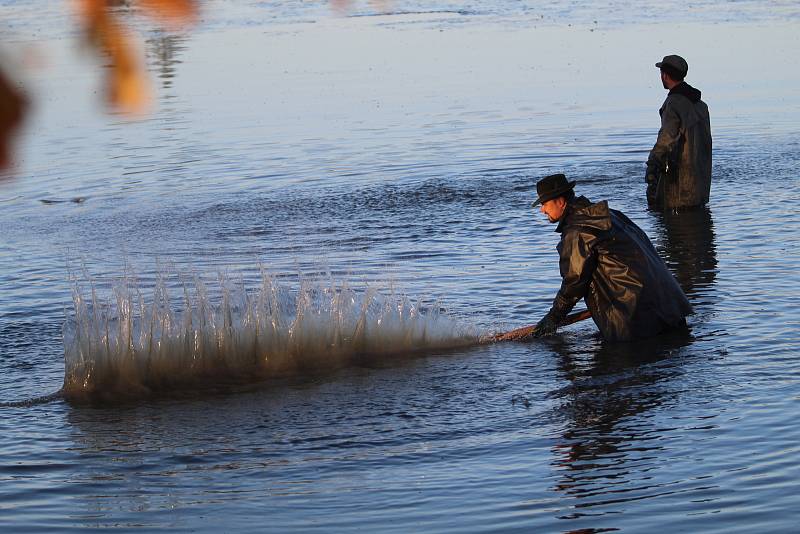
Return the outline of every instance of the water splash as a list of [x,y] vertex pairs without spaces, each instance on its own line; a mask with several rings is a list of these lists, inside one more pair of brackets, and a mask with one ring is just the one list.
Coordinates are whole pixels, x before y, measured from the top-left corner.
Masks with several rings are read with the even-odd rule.
[[219,275],[217,284],[210,289],[199,276],[178,276],[179,283],[171,283],[160,273],[146,296],[133,275],[126,275],[111,286],[108,298],[101,298],[94,282],[87,276],[73,283],[74,312],[66,321],[64,333],[65,357],[64,396],[71,400],[109,400],[142,396],[152,392],[231,382],[255,381],[274,376],[341,366],[355,357],[393,355],[471,345],[479,341],[479,331],[442,313],[438,305],[427,306],[391,290],[383,291],[367,284],[353,289],[346,281],[304,282],[294,289],[262,270],[257,286],[248,290],[243,282],[233,283],[226,275]]

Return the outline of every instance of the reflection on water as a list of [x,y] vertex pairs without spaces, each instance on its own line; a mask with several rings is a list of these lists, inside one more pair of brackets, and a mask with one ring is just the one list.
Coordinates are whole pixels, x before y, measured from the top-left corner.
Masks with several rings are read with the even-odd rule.
[[170,34],[158,31],[146,40],[149,69],[156,71],[159,78],[164,89],[168,89],[172,86],[177,66],[182,62],[178,58],[178,54],[184,50],[186,37],[181,35],[174,34]]
[[[71,474],[70,485],[74,488],[72,519],[86,528],[110,527],[110,509],[117,512],[117,527],[152,527],[160,524],[159,513],[181,508],[201,498],[200,480],[214,472],[236,469],[223,451],[232,451],[236,440],[233,433],[226,440],[224,431],[211,443],[209,438],[222,430],[230,431],[253,413],[238,413],[223,401],[220,410],[212,411],[207,404],[192,404],[147,405],[133,408],[99,409],[68,412],[70,438],[80,462],[86,467],[80,472]],[[175,489],[175,478],[180,474],[196,480],[183,493]],[[180,436],[172,430],[177,426],[181,428]],[[249,422],[257,425],[257,418]]]
[[571,520],[591,515],[620,514],[628,508],[630,502],[648,497],[659,491],[648,472],[658,468],[656,458],[664,454],[665,445],[660,439],[667,429],[659,427],[652,412],[677,401],[679,388],[672,382],[683,374],[679,352],[693,341],[688,331],[682,330],[650,339],[626,343],[609,343],[599,340],[587,349],[575,346],[574,342],[556,337],[550,345],[558,362],[558,371],[569,384],[551,395],[561,402],[559,412],[566,422],[566,427],[552,449],[552,465],[558,476],[554,488],[571,501],[570,511],[562,514],[559,518]]
[[714,226],[710,209],[706,207],[677,213],[669,212],[665,213],[653,212],[654,224],[658,237],[658,249],[678,281],[680,285],[693,304],[705,304],[710,300],[704,297],[715,282],[717,274],[717,261]]

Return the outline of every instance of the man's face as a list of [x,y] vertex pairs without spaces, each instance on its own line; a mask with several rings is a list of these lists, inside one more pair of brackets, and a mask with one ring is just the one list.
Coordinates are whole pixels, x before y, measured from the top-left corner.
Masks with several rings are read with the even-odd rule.
[[660,73],[661,80],[663,85],[664,89],[669,89],[669,86],[667,76],[663,70],[661,70]]
[[566,205],[566,201],[564,197],[558,197],[554,199],[549,200],[541,204],[540,209],[541,212],[546,215],[550,223],[555,223],[560,220],[564,213]]

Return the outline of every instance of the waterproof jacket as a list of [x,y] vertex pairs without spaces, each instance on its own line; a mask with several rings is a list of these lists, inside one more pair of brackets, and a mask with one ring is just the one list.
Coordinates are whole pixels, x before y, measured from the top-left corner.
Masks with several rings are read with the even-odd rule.
[[659,112],[661,116],[661,125],[656,142],[649,154],[647,162],[647,177],[651,189],[648,193],[648,201],[652,207],[662,209],[683,208],[703,205],[708,202],[710,194],[712,163],[712,139],[708,107],[701,99],[701,92],[684,81],[671,89]]
[[644,232],[621,212],[609,209],[606,201],[592,203],[584,197],[579,197],[570,203],[556,230],[562,235],[557,248],[559,254],[562,283],[550,311],[556,322],[560,322],[582,297],[585,301],[594,321],[605,340],[622,341],[652,336],[670,328],[682,325],[686,315],[692,313],[692,308],[683,292]]

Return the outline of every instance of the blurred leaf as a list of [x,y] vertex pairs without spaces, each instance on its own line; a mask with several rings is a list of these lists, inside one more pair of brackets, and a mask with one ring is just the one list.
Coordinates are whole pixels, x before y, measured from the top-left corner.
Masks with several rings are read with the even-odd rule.
[[79,14],[83,20],[85,33],[90,44],[109,59],[109,63],[105,81],[107,99],[114,109],[124,113],[140,113],[146,110],[150,102],[149,84],[144,67],[132,39],[126,30],[117,20],[117,16],[109,10],[108,0],[80,0],[78,4]]
[[195,22],[198,16],[198,9],[197,2],[190,0],[139,0],[138,4],[145,13],[158,20],[163,24],[178,27],[184,26]]
[[[85,34],[91,46],[109,59],[108,70],[105,82],[107,100],[114,109],[123,113],[134,114],[146,111],[151,101],[150,85],[142,59],[137,49],[135,39],[129,34],[117,13],[109,9],[118,3],[111,0],[78,0],[78,13],[83,22]],[[137,5],[141,8],[142,12],[158,20],[163,24],[175,27],[182,26],[194,21],[197,16],[197,3],[192,0],[140,0]]]
[[22,123],[27,111],[27,100],[24,96],[21,91],[14,87],[6,76],[0,67],[0,171],[8,168],[11,164],[11,148],[14,136]]

